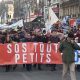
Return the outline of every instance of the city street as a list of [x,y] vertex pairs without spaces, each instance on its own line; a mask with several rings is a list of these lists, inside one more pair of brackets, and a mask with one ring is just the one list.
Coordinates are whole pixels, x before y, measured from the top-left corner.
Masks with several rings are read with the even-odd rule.
[[[46,68],[48,67],[45,68],[44,66],[44,69],[42,71],[34,70],[29,72],[25,70],[27,69],[23,69],[22,66],[18,66],[16,70],[14,71],[9,72],[5,72],[4,69],[0,68],[0,80],[61,80],[62,71],[61,73],[62,69],[62,67],[61,66],[57,66],[57,71],[50,71],[50,67]],[[80,73],[79,72],[75,72],[77,73],[77,80],[80,80],[79,77],[80,79],[79,75]],[[69,75],[68,73],[68,77],[71,77]],[[69,78],[66,80],[71,80]]]
[[[63,78],[66,78],[66,80],[76,80],[80,80],[80,0],[0,0],[0,80],[62,80],[62,70],[64,71],[63,74]],[[70,71],[66,70],[69,68]],[[76,73],[76,79],[75,76],[75,71]],[[68,71],[67,74],[66,73],[65,75],[66,71]],[[75,69],[75,65],[76,63],[76,67]],[[75,70],[76,68],[76,72]]]

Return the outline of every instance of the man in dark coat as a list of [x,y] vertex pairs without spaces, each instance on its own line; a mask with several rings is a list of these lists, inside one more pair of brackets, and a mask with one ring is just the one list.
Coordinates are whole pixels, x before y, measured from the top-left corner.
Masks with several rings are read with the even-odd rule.
[[[49,32],[48,34],[46,40],[47,38],[47,43],[50,43],[48,42],[52,43],[56,43],[60,42],[60,39],[57,34],[57,31],[52,31],[51,35]],[[51,71],[55,71],[56,69],[56,64],[51,64]]]
[[[54,31],[52,34],[51,39],[51,43],[56,43],[60,42],[60,39],[58,35],[57,36],[57,31]],[[51,69],[51,71],[55,71],[56,69],[56,64],[52,64]]]
[[[43,41],[42,37],[41,32],[38,32],[35,36],[34,42],[43,42]],[[36,65],[35,63],[34,66],[35,67],[38,65],[38,70],[42,70],[41,65],[42,64],[38,64]]]
[[74,58],[75,56],[74,51],[76,50],[80,50],[80,47],[75,43],[73,39],[74,37],[73,33],[69,33],[67,38],[62,41],[61,41],[59,49],[60,52],[64,54],[62,55],[63,65],[63,73],[62,80],[65,80],[67,78],[65,77],[69,67],[70,70],[70,74],[71,80],[76,80],[75,69],[75,62]]
[[[31,42],[32,40],[31,39],[31,35],[28,33],[26,33],[23,38],[22,37],[20,41],[23,42]],[[23,67],[27,66],[26,67],[27,71],[31,71],[32,69],[32,64],[25,64],[27,65],[23,64]]]

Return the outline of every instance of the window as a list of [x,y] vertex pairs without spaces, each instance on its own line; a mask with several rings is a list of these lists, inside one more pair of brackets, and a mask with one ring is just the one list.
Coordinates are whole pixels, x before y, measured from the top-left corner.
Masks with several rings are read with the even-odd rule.
[[11,15],[8,15],[8,18],[11,18]]

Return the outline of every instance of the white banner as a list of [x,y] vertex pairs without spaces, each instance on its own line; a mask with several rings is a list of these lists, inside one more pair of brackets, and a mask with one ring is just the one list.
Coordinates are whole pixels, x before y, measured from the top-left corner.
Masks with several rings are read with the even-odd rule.
[[49,10],[48,20],[45,22],[45,26],[47,31],[51,30],[52,25],[56,23],[58,23],[56,22],[60,20],[58,18],[52,9],[52,7],[49,7],[48,11]]
[[19,21],[9,26],[9,28],[14,28],[12,29],[19,27],[23,27],[23,20],[19,20]]
[[19,20],[19,21],[10,25],[4,24],[0,24],[0,28],[1,30],[8,29],[13,28],[11,29],[16,29],[18,27],[23,27],[23,20]]
[[9,28],[10,27],[6,24],[0,24],[0,28],[1,30]]
[[49,23],[52,25],[56,23],[56,22],[60,20],[58,18],[50,6],[49,11]]

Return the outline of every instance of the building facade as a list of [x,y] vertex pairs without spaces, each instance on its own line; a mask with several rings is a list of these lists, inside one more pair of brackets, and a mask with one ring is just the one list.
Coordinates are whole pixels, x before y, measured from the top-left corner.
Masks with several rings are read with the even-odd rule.
[[53,10],[58,17],[59,17],[59,6],[60,0],[46,0],[47,5],[51,6],[53,9]]
[[1,7],[0,5],[0,10],[1,14],[0,12],[1,19],[1,23],[6,23],[10,21],[12,21],[10,20],[14,18],[14,4],[13,0],[2,0],[1,4],[0,2]]
[[53,10],[57,16],[58,18],[59,16],[59,10],[60,0],[51,0],[51,5],[52,3]]
[[59,16],[61,19],[65,16],[70,16],[72,18],[76,18],[80,17],[80,0],[65,0],[67,1],[63,0],[62,1],[60,5],[60,16]]
[[33,11],[39,11],[36,9],[39,9],[39,6],[36,4],[40,1],[38,0],[14,0],[14,12],[15,10],[14,17],[20,18],[18,17],[23,18],[24,18],[28,16],[28,14],[33,13],[35,12]]
[[8,11],[7,9],[8,18],[8,21],[11,21],[14,17],[14,3],[12,2],[8,2],[7,5],[8,9],[7,7]]

